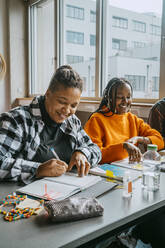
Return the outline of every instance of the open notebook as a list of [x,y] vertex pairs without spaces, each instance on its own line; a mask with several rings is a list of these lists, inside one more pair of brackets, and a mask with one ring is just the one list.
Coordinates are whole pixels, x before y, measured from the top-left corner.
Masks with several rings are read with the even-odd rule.
[[42,179],[38,180],[35,181],[17,190],[18,192],[22,193],[36,197],[49,200],[53,199],[60,200],[64,199],[86,189],[91,186],[94,185],[102,180],[99,176],[90,175],[82,177],[78,177],[78,175],[74,173],[66,173],[59,177],[46,177]]

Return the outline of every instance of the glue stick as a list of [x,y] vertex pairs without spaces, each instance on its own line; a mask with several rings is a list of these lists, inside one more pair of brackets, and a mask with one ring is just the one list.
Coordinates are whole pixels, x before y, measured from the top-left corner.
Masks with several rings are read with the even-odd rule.
[[124,174],[123,181],[123,196],[124,198],[128,198],[132,196],[132,183],[130,175],[130,173],[127,169]]

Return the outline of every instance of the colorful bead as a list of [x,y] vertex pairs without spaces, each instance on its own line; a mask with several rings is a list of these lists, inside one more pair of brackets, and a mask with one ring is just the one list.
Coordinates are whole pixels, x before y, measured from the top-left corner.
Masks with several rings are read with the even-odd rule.
[[[0,213],[2,213],[4,215],[4,219],[9,222],[24,218],[28,218],[36,213],[34,212],[40,208],[27,208],[29,207],[23,208],[18,208],[17,205],[19,203],[28,197],[25,195],[16,195],[16,194],[14,191],[12,195],[11,194],[5,197],[0,203]],[[15,208],[13,208],[8,212],[5,211],[1,209],[1,208],[6,206],[9,205],[14,205]],[[42,200],[41,199],[40,204],[43,205],[44,201]],[[12,199],[15,201],[7,201],[5,200],[10,200],[8,199]]]

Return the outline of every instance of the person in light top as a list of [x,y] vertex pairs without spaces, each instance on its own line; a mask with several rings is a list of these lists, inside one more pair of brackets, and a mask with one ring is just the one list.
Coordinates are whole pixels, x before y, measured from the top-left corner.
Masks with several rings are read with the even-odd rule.
[[142,154],[138,146],[140,144],[146,145],[151,143],[157,145],[158,149],[162,149],[164,146],[163,138],[159,132],[152,128],[140,118],[130,112],[131,105],[132,101],[133,91],[131,83],[127,80],[123,78],[112,78],[108,83],[103,93],[103,96],[99,107],[96,112],[91,115],[90,119],[86,123],[84,128],[87,134],[91,137],[92,141],[100,147],[102,154],[102,158],[101,163],[107,163],[123,159],[129,156],[129,160],[132,162],[136,161],[138,162],[141,160]]

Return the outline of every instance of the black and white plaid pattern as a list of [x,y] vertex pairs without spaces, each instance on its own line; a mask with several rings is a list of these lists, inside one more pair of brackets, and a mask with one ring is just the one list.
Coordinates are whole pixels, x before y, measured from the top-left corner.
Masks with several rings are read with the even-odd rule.
[[[40,97],[35,97],[29,106],[21,106],[13,109],[0,115],[0,179],[9,179],[13,181],[20,180],[27,184],[31,182],[35,178],[36,170],[41,163],[33,162],[32,160],[40,144],[40,135],[45,125],[43,121],[42,121],[38,98]],[[71,115],[68,119],[64,121],[60,127],[62,131],[70,136],[73,151],[77,150],[85,154],[85,155],[92,166],[98,163],[101,159],[101,152],[98,146],[92,142],[89,137],[82,128],[80,120],[74,115]]]

